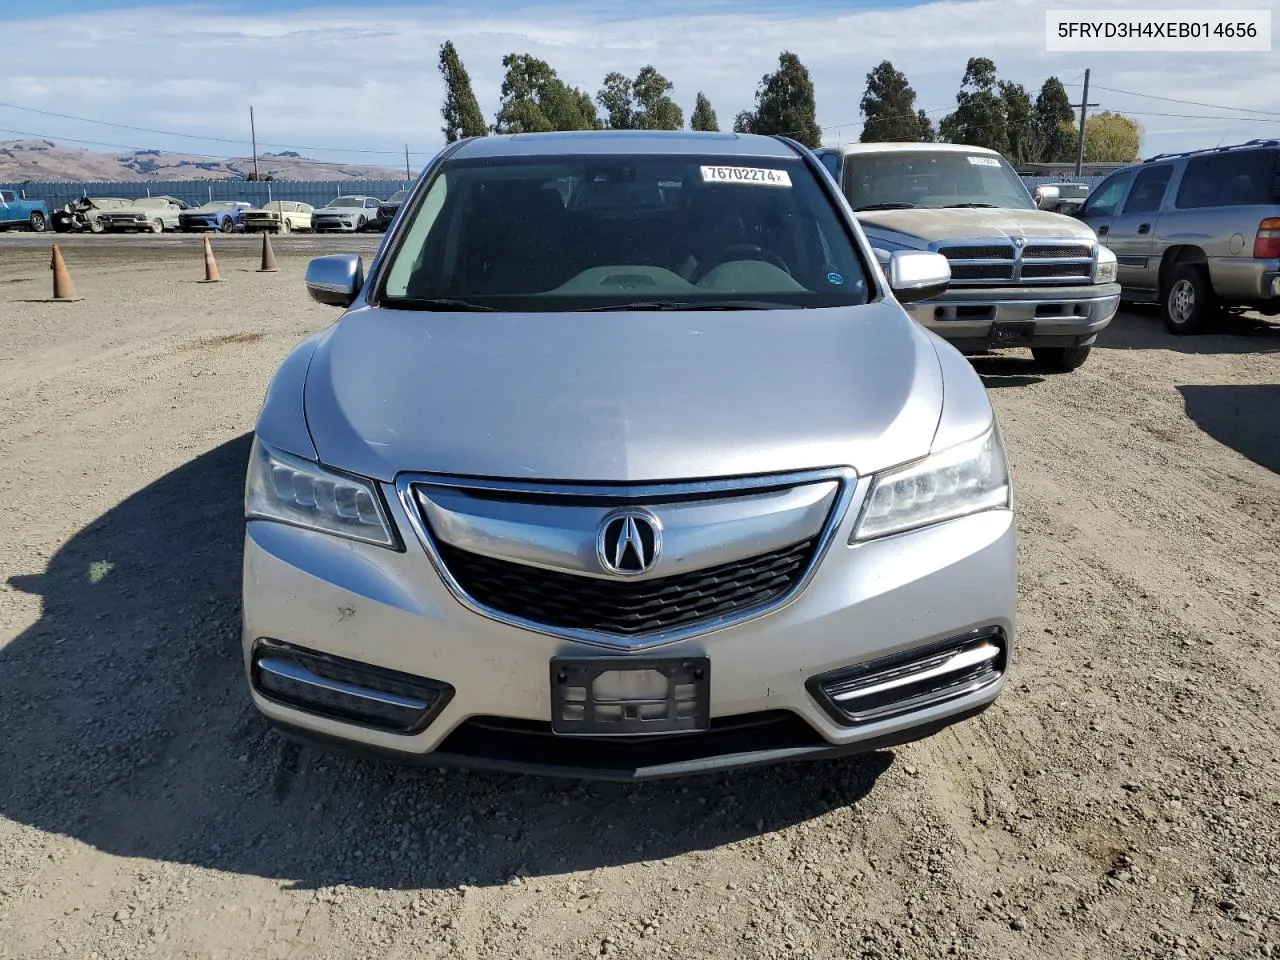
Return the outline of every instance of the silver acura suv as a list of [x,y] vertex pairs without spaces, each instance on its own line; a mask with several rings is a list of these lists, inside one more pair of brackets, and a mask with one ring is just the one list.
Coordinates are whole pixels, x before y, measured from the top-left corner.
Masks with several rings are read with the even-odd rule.
[[940,254],[902,250],[880,266],[852,213],[813,153],[787,139],[729,134],[594,132],[471,138],[445,148],[407,196],[366,275],[359,256],[323,256],[308,265],[307,288],[318,301],[347,308],[337,323],[299,343],[277,370],[260,413],[247,477],[242,646],[253,701],[275,726],[296,737],[401,761],[626,781],[853,753],[918,739],[985,709],[1002,689],[1015,635],[1016,547],[1009,468],[997,423],[980,379],[958,351],[910,319],[900,303],[942,293],[950,271]]

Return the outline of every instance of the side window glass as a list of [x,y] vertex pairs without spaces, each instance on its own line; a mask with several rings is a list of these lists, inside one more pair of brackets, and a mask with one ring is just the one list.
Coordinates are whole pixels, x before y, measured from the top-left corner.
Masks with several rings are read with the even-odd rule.
[[1143,169],[1138,175],[1124,207],[1124,213],[1144,213],[1158,211],[1172,174],[1172,164]]
[[1107,216],[1114,215],[1127,186],[1133,175],[1132,170],[1115,174],[1103,183],[1084,208],[1084,216]]

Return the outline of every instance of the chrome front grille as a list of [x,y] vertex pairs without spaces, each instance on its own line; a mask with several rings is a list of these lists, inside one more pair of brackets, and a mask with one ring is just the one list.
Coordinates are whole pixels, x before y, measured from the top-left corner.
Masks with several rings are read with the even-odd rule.
[[[614,486],[526,484],[429,477],[403,477],[397,485],[402,504],[443,580],[458,600],[476,612],[525,629],[614,648],[637,650],[764,614],[798,593],[817,565],[852,494],[857,477],[849,470],[836,470],[724,482]],[[619,526],[625,516],[640,516],[648,531],[635,542],[645,562],[618,564]]]
[[438,551],[451,574],[471,597],[488,607],[554,628],[595,631],[627,637],[666,631],[767,606],[794,586],[812,558],[815,541],[811,539],[775,551],[680,575],[643,581],[608,580],[544,570],[533,566],[484,557],[441,544]]
[[958,287],[1012,284],[1039,285],[1088,282],[1092,278],[1096,254],[1093,245],[1061,239],[1027,240],[1021,246],[1010,239],[946,242],[933,245],[950,263],[953,285]]

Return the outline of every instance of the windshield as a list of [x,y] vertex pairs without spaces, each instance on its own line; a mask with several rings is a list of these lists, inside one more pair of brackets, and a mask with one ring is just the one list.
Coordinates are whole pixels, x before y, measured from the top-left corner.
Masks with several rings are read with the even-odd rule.
[[402,189],[395,192],[390,198],[388,202],[391,203],[397,203],[402,202],[407,194],[407,190]]
[[205,210],[233,210],[239,208],[239,203],[230,201],[216,201],[204,204],[200,209]]
[[364,197],[346,196],[344,197],[338,197],[329,204],[330,207],[364,207]]
[[642,308],[646,304],[655,309],[818,307],[866,303],[869,290],[862,264],[842,219],[810,169],[798,159],[726,157],[707,155],[586,156],[448,160],[410,215],[402,244],[391,253],[383,292],[386,303],[432,309],[431,300],[450,300],[454,307],[521,311]]
[[947,153],[922,151],[865,155],[851,154],[845,157],[846,170],[845,189],[854,210],[922,207],[933,208],[979,206],[1024,209],[1036,209],[1023,182],[1003,158],[987,154]]

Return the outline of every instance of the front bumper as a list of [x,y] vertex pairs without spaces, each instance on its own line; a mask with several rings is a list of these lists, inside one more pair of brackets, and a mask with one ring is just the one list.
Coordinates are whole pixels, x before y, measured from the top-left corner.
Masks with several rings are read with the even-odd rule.
[[[623,739],[551,735],[550,661],[555,657],[601,657],[602,648],[505,625],[465,608],[446,588],[417,538],[393,489],[387,487],[389,512],[407,548],[399,552],[264,521],[247,523],[244,557],[243,652],[254,703],[275,725],[294,735],[407,763],[476,766],[510,771],[622,780],[650,779],[766,763],[858,753],[920,738],[987,708],[1003,687],[1005,672],[979,689],[909,712],[861,723],[841,722],[812,682],[816,677],[936,644],[975,630],[993,629],[1002,639],[1006,664],[1014,641],[1016,594],[1016,535],[1011,511],[992,511],[857,546],[846,545],[866,484],[864,480],[811,580],[791,602],[763,616],[631,655],[608,650],[619,658],[706,657],[710,663],[710,731]],[[422,729],[399,733],[291,707],[254,687],[254,656],[263,638],[448,686],[449,694]]]
[[1001,346],[1062,347],[1090,344],[1110,322],[1118,309],[1121,289],[1118,283],[1075,286],[986,288],[951,288],[937,298],[904,305],[907,312],[919,323],[961,350],[983,350]]
[[143,219],[109,219],[103,216],[99,222],[104,226],[106,230],[114,231],[135,230],[150,230],[150,221]]
[[358,223],[354,220],[348,220],[336,218],[320,218],[318,219],[313,217],[313,229],[318,232],[331,230],[336,231],[355,232],[359,230]]

